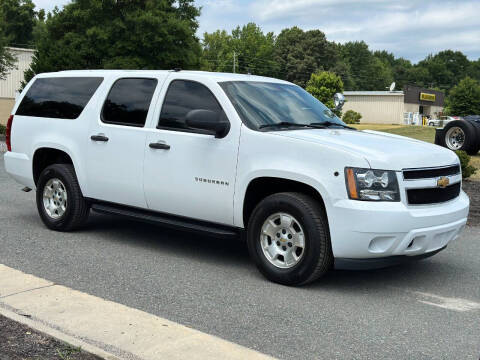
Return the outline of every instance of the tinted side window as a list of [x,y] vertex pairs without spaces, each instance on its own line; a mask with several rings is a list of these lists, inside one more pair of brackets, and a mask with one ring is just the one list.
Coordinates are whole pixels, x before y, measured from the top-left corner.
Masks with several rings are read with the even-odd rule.
[[104,104],[102,112],[102,122],[141,127],[144,126],[150,105],[157,83],[157,79],[129,78],[125,78],[116,81],[112,87]]
[[17,110],[16,115],[54,118],[71,119],[77,119],[103,80],[103,78],[95,77],[86,78],[76,77],[65,77],[59,78],[38,78],[32,85],[27,92]]
[[197,132],[204,132],[197,129],[192,129],[187,126],[185,122],[187,113],[192,110],[201,109],[214,111],[219,115],[218,118],[221,119],[224,115],[223,111],[215,97],[207,87],[197,82],[181,80],[173,80],[166,94],[159,121],[158,128],[163,128],[173,130]]

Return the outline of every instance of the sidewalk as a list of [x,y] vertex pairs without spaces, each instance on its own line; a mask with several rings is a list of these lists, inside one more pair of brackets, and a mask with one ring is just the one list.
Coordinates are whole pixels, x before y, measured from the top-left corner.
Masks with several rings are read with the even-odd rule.
[[68,288],[21,272],[0,264],[0,314],[13,319],[91,353],[107,359],[141,359],[145,360],[170,359],[214,359],[235,360],[245,359],[260,360],[272,358],[252,350],[153,315]]

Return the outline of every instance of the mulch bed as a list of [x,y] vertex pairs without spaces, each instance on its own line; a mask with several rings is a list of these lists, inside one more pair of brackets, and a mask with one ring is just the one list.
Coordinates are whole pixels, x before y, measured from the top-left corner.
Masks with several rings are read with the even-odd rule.
[[5,360],[45,360],[49,359],[60,360],[101,360],[99,357],[86,353],[80,349],[69,345],[34,330],[24,325],[9,319],[0,315],[0,359]]
[[468,222],[467,224],[473,226],[480,226],[480,181],[471,181],[467,180],[463,182],[463,189],[468,195],[470,199],[470,210]]

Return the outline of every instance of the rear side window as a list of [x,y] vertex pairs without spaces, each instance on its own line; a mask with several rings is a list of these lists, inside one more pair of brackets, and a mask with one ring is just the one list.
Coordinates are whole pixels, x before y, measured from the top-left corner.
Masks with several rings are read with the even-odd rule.
[[89,101],[103,80],[103,78],[97,77],[90,77],[86,78],[80,77],[57,77],[53,78],[37,78],[27,92],[17,110],[16,115],[51,118],[74,119],[78,118]]
[[181,131],[204,133],[209,133],[204,131],[196,129],[192,129],[187,126],[185,122],[187,113],[192,110],[201,109],[214,111],[219,115],[218,120],[223,119],[224,114],[222,109],[217,100],[210,90],[205,86],[197,82],[182,80],[174,80],[171,83],[166,94],[159,121],[157,128]]
[[150,105],[157,83],[157,79],[135,78],[125,78],[116,81],[112,87],[103,107],[102,114],[102,121],[108,123],[130,126],[134,126],[143,127],[145,123]]

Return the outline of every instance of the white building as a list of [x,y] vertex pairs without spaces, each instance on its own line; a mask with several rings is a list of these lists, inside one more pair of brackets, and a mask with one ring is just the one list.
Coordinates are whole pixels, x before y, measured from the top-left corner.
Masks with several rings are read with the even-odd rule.
[[12,69],[8,75],[7,75],[5,80],[0,80],[0,123],[5,124],[10,114],[15,102],[16,95],[21,86],[21,83],[24,79],[24,71],[30,67],[34,53],[34,49],[12,48],[8,48],[17,59],[16,68]]

